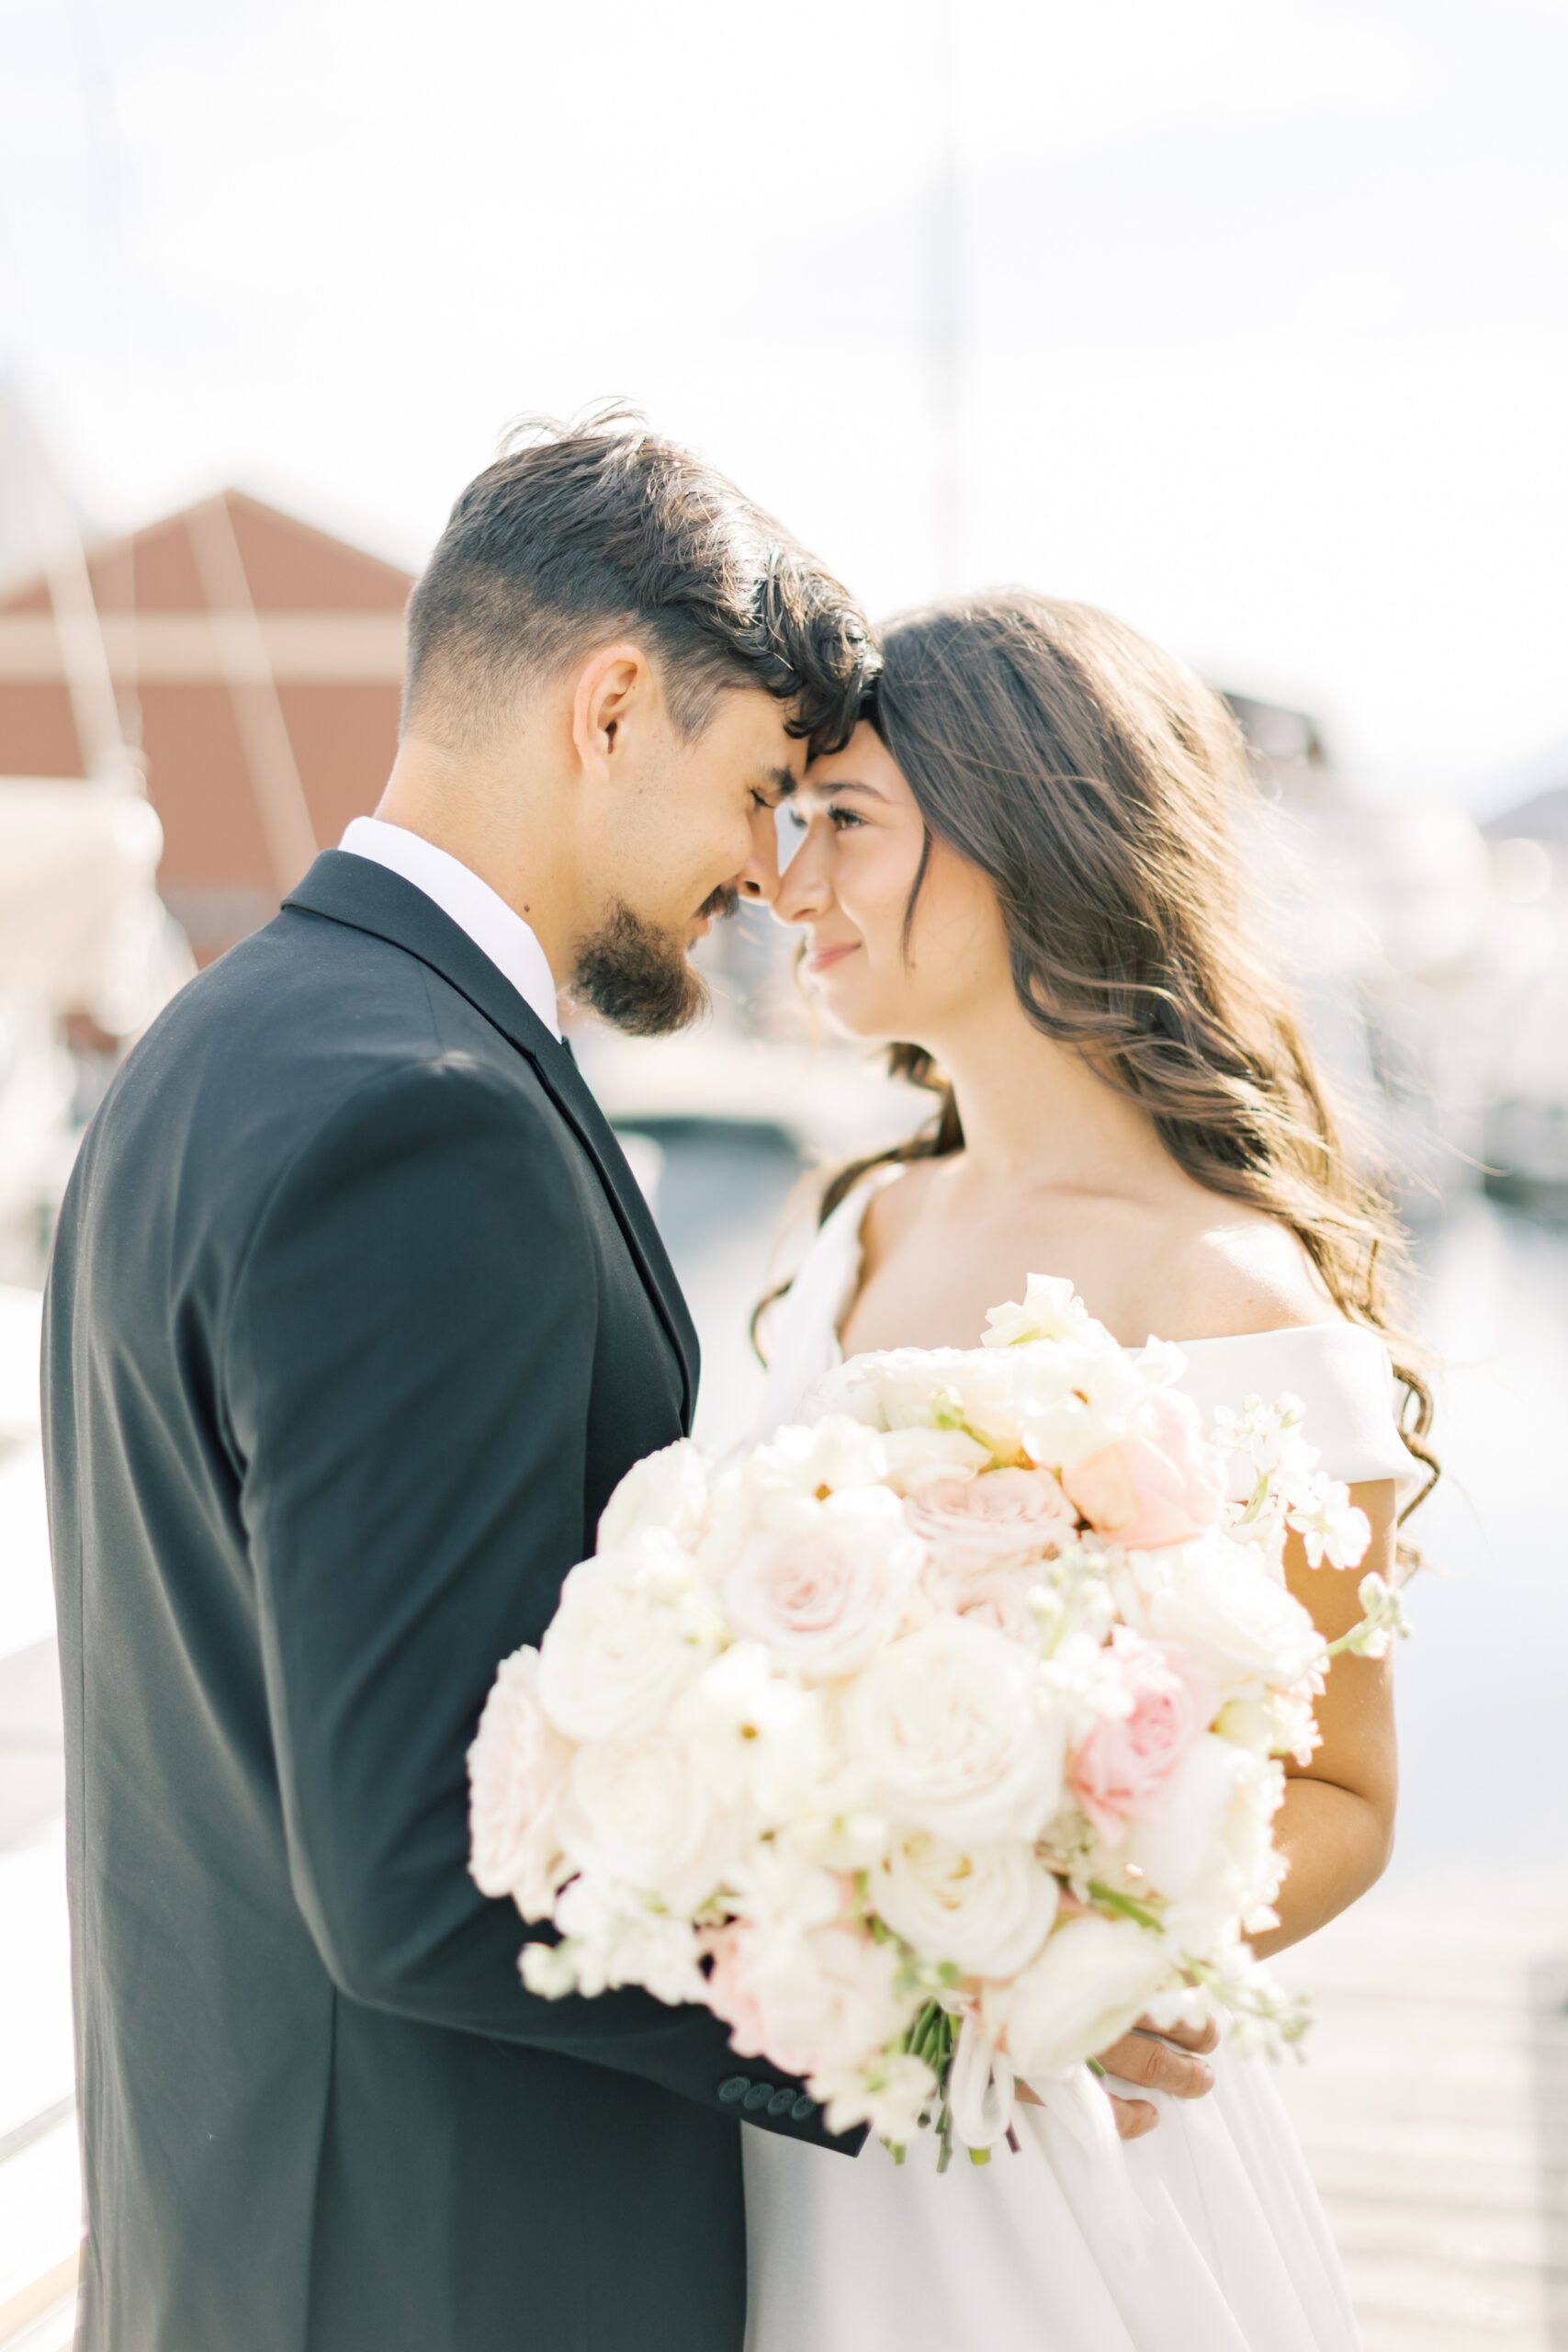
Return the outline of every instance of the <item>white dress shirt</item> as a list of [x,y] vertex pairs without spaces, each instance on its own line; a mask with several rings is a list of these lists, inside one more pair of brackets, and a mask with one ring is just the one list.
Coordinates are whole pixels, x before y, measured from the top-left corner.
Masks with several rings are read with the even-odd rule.
[[556,984],[546,955],[531,926],[492,888],[460,860],[403,827],[373,818],[361,817],[350,821],[339,848],[387,867],[417,888],[449,917],[493,963],[558,1040],[561,1035]]

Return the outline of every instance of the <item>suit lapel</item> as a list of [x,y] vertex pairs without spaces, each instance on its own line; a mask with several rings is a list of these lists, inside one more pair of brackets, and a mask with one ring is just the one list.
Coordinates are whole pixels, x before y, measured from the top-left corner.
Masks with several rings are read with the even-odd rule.
[[322,852],[285,904],[382,938],[418,958],[457,990],[529,1059],[546,1090],[594,1166],[646,1288],[660,1317],[682,1367],[684,1424],[690,1428],[695,1399],[697,1351],[695,1329],[648,1204],[604,1114],[578,1069],[574,1058],[476,944],[414,885],[372,862],[346,852]]

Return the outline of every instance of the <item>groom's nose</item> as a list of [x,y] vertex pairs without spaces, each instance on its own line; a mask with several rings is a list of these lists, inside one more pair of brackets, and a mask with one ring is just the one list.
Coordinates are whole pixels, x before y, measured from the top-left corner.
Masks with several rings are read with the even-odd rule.
[[751,854],[734,883],[740,895],[749,901],[771,907],[776,898],[780,884],[776,825],[773,810],[764,808],[755,812],[750,825]]

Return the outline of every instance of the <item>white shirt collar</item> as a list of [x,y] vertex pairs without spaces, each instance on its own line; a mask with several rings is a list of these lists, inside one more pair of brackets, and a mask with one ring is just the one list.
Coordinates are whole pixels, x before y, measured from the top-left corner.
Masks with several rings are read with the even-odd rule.
[[350,822],[339,845],[344,852],[364,857],[394,872],[417,888],[451,919],[499,969],[558,1040],[561,1035],[556,984],[547,956],[533,929],[497,892],[460,860],[405,828],[376,818],[359,817]]

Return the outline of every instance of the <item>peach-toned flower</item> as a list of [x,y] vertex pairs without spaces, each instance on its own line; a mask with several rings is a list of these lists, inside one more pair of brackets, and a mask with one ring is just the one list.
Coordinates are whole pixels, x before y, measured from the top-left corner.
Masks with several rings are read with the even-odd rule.
[[1113,1846],[1122,1842],[1130,1821],[1145,1817],[1163,1803],[1176,1771],[1194,1742],[1206,1732],[1220,1705],[1213,1679],[1198,1664],[1173,1648],[1157,1646],[1119,1624],[1111,1634],[1107,1674],[1127,1701],[1127,1713],[1102,1714],[1079,1746],[1068,1770],[1071,1788],[1100,1838]]
[[1067,1498],[1099,1532],[1110,1535],[1128,1550],[1148,1550],[1185,1542],[1215,1523],[1227,1496],[1224,1466],[1216,1450],[1204,1441],[1198,1408],[1185,1394],[1167,1389],[1156,1392],[1147,1402],[1142,1431],[1105,1449],[1066,1472],[1062,1482]]

